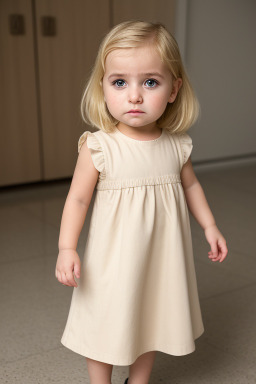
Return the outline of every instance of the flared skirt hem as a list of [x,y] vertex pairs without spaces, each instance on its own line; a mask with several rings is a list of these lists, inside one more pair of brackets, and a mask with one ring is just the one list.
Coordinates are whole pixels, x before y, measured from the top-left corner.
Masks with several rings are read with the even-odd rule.
[[[62,337],[61,341],[62,345],[76,353],[94,360],[113,365],[127,366],[133,364],[139,356],[145,353],[152,351],[157,351],[161,352],[175,356],[181,356],[189,354],[195,351],[195,344],[194,342],[183,345],[161,345],[156,342],[148,346],[144,346],[139,350],[131,356],[123,357],[111,355],[107,353],[97,352],[87,348],[73,344],[69,341]],[[194,338],[194,341],[201,336],[205,332],[203,327]]]

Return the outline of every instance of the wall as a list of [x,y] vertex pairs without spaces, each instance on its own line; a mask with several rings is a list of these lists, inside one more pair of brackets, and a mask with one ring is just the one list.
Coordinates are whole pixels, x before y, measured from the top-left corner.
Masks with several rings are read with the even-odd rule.
[[[256,156],[256,136],[255,111],[256,89],[256,52],[255,47],[256,25],[255,21],[256,9],[256,2],[252,0],[187,0],[186,5],[186,18],[185,63],[201,105],[201,118],[189,131],[195,143],[191,160],[196,163],[201,161],[242,159],[252,155]],[[180,22],[184,23],[184,16]]]

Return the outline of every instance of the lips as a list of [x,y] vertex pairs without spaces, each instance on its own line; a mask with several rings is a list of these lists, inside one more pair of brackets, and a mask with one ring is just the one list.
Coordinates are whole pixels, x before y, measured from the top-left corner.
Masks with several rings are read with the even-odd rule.
[[139,110],[131,110],[127,113],[145,113],[143,111]]

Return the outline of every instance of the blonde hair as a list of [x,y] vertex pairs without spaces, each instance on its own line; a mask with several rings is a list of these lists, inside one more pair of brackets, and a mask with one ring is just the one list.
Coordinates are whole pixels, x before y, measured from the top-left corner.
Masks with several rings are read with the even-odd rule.
[[145,44],[153,44],[159,52],[161,60],[166,64],[174,79],[182,78],[182,85],[174,102],[168,103],[164,112],[157,122],[157,127],[167,129],[172,133],[176,132],[183,133],[196,121],[199,113],[199,104],[185,71],[177,43],[174,37],[168,32],[163,24],[146,22],[138,20],[131,20],[116,25],[104,38],[100,45],[96,60],[82,97],[81,104],[81,112],[83,120],[93,126],[97,127],[107,133],[113,132],[118,121],[109,112],[105,103],[102,85],[102,81],[105,71],[105,63],[107,55],[115,49],[135,48]]

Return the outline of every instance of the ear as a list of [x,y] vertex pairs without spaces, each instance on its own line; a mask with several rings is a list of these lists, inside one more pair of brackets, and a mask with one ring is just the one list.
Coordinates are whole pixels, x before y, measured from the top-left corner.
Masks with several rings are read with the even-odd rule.
[[178,92],[182,85],[182,80],[181,78],[177,78],[177,79],[173,81],[172,90],[172,92],[168,100],[169,103],[173,103],[175,100],[177,96]]

